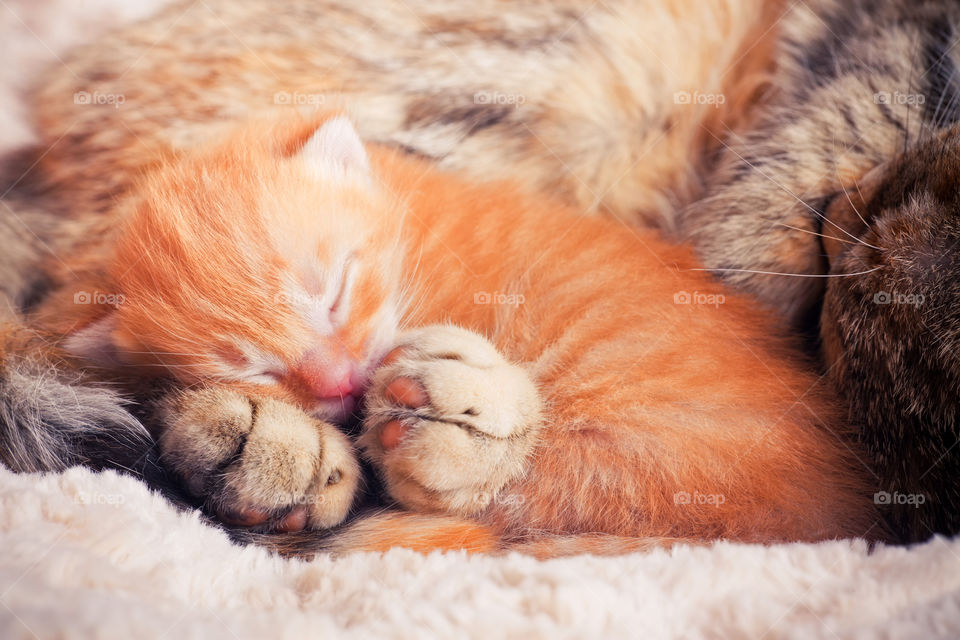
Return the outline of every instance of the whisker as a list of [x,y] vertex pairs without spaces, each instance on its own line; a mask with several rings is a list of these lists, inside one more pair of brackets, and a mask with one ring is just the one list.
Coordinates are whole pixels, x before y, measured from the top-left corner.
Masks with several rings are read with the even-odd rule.
[[128,354],[151,355],[170,355],[179,356],[202,357],[206,357],[210,354],[201,353],[179,352],[148,351],[124,351]]
[[881,251],[883,250],[864,241],[860,238],[850,233],[834,222],[830,220],[823,214],[819,212],[815,212],[824,222],[828,223],[842,233],[850,238],[857,243],[877,251]]
[[824,214],[808,203],[774,178],[749,161],[735,149],[717,138],[713,136],[726,149],[733,153],[744,163],[759,174],[771,182],[823,221],[833,226],[853,240],[873,249],[880,251],[879,247],[873,247],[842,228],[838,225],[827,218]]
[[707,269],[709,268],[695,268],[687,269],[690,271],[705,271],[723,273],[729,272],[740,273],[747,273],[763,275],[774,275],[790,277],[827,278],[850,277],[868,274],[883,268],[879,266],[869,270],[860,272],[845,274],[804,274],[776,272],[756,270],[729,268]]
[[[835,175],[848,202],[866,228],[869,228],[869,225],[860,213],[850,198],[849,193],[846,189],[842,187],[842,180],[840,177],[839,167],[837,163],[836,157],[832,157]],[[848,236],[855,239],[860,243],[868,247],[878,251],[882,250],[867,243],[861,237],[856,237],[835,223],[831,222],[832,225],[839,229]],[[859,184],[855,182],[862,201],[863,195],[859,188]],[[836,147],[836,137],[834,133],[834,144]],[[825,214],[822,219],[827,220]],[[859,139],[862,139],[862,134]]]
[[117,366],[141,368],[146,367],[158,367],[174,369],[181,369],[191,367],[204,367],[205,365],[201,363],[196,363],[192,364],[188,363],[172,365],[161,363],[117,363]]
[[[857,208],[850,202],[851,205],[861,221],[863,222],[865,226],[869,227],[869,225],[866,221],[862,216]],[[859,195],[862,202],[866,202],[864,196],[860,188],[859,181],[855,185],[857,189]],[[847,195],[848,201],[850,200],[848,193]]]
[[832,240],[849,244],[857,244],[850,240],[829,236],[825,234],[796,227],[782,223],[775,223],[778,225],[789,229]]

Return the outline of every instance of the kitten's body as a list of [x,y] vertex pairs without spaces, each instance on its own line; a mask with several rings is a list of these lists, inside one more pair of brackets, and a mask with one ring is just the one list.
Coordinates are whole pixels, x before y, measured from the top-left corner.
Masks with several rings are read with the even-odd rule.
[[[315,125],[308,123],[254,124],[223,146],[187,154],[145,181],[101,255],[81,255],[73,265],[77,278],[42,307],[47,326],[67,336],[66,347],[129,376],[157,370],[187,385],[203,384],[253,398],[254,415],[239,451],[189,450],[204,428],[219,429],[223,421],[195,409],[197,396],[189,392],[156,429],[162,446],[200,499],[213,490],[193,461],[202,459],[234,480],[219,488],[243,514],[265,506],[244,481],[263,476],[263,455],[290,461],[269,473],[300,467],[301,438],[320,428],[323,442],[315,462],[337,479],[312,502],[308,526],[329,526],[331,504],[349,507],[349,500],[330,491],[345,491],[356,478],[335,436],[323,423],[303,430],[268,397],[280,398],[323,416],[328,409],[299,394],[300,336],[316,335],[308,348],[343,345],[357,362],[366,392],[363,449],[402,506],[475,519],[491,528],[478,535],[535,544],[544,537],[591,533],[629,538],[728,539],[762,542],[880,535],[865,481],[833,399],[778,333],[769,317],[696,272],[689,252],[610,221],[579,217],[554,201],[527,197],[507,183],[475,186],[390,150],[371,149],[370,179],[350,177],[365,170],[348,143],[347,170],[308,170],[347,136],[339,119],[327,124],[304,146]],[[348,315],[330,333],[310,334],[317,318],[281,295],[316,267],[328,284],[340,254],[353,256]],[[222,373],[224,349],[240,344],[244,354],[277,353],[279,383]],[[397,378],[414,379],[429,395],[429,407],[403,412],[389,387]],[[75,304],[77,288],[124,296],[120,306]],[[284,452],[258,446],[270,429],[290,439]],[[384,534],[401,543],[390,520],[362,544],[374,548]],[[404,426],[399,446],[385,435],[395,411]],[[542,419],[523,394],[528,375],[542,404]],[[287,519],[299,502],[277,506],[282,529],[302,526]],[[434,522],[459,532],[464,524],[440,518]],[[445,405],[470,404],[452,418]],[[400,360],[383,357],[396,344]],[[450,333],[440,322],[469,330]],[[217,494],[212,507],[227,506]]]

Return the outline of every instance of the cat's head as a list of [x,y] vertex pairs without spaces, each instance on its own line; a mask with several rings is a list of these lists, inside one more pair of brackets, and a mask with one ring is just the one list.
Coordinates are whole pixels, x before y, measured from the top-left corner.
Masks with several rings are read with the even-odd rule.
[[103,291],[87,292],[104,312],[64,340],[67,351],[108,367],[124,366],[168,375],[185,384],[226,383],[293,401],[322,419],[340,420],[350,413],[371,372],[392,345],[399,320],[401,268],[397,228],[403,204],[375,179],[367,152],[349,121],[341,115],[324,121],[249,125],[219,147],[187,155],[154,173],[142,184],[142,199],[120,229],[105,274]]
[[868,173],[856,186],[837,196],[827,209],[823,232],[830,268],[821,320],[821,332],[827,364],[853,403],[857,418],[868,424],[885,424],[894,415],[905,431],[914,428],[906,422],[915,419],[918,424],[948,424],[957,420],[954,410],[960,390],[960,129],[955,128],[917,145],[914,149]]

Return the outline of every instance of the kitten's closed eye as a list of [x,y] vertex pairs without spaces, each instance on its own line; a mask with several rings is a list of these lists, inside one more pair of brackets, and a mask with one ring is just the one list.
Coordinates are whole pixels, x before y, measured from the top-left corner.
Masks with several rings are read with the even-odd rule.
[[345,326],[350,316],[353,295],[359,269],[359,260],[356,252],[352,251],[332,267],[327,268],[311,264],[304,274],[298,277],[288,273],[281,278],[286,282],[282,291],[275,296],[275,300],[279,305],[287,307],[313,329],[322,335],[328,335]]
[[357,272],[357,268],[356,253],[351,253],[346,259],[342,269],[337,292],[329,309],[331,325],[336,326],[341,326],[349,316],[351,297],[355,284]]
[[223,372],[221,378],[227,380],[266,385],[277,384],[286,375],[287,369],[280,357],[265,351],[247,341],[237,340],[232,345],[219,350],[218,357]]
[[284,374],[276,371],[270,371],[268,370],[246,376],[243,381],[251,383],[265,385],[280,384],[283,380]]

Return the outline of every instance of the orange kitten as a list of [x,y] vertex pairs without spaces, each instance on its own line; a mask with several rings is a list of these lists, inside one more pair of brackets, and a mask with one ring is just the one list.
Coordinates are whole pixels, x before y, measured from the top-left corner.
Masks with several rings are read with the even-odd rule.
[[[189,388],[167,403],[158,435],[165,457],[193,493],[231,523],[286,531],[327,527],[347,517],[359,479],[350,445],[335,428],[362,401],[364,420],[360,446],[399,505],[436,516],[397,516],[358,522],[341,548],[462,547],[488,550],[516,542],[541,555],[564,552],[535,545],[554,536],[604,534],[626,538],[624,549],[650,538],[697,540],[719,538],[763,542],[879,535],[863,472],[837,404],[765,313],[696,270],[690,251],[611,221],[583,218],[555,202],[530,198],[507,183],[475,185],[387,149],[363,146],[345,117],[248,125],[221,146],[187,154],[142,180],[138,201],[99,252],[79,257],[76,267],[86,274],[45,307],[46,323],[64,336],[67,351],[129,375],[165,374]],[[110,293],[118,304],[72,305],[77,289]],[[574,549],[596,550],[593,536]]]

